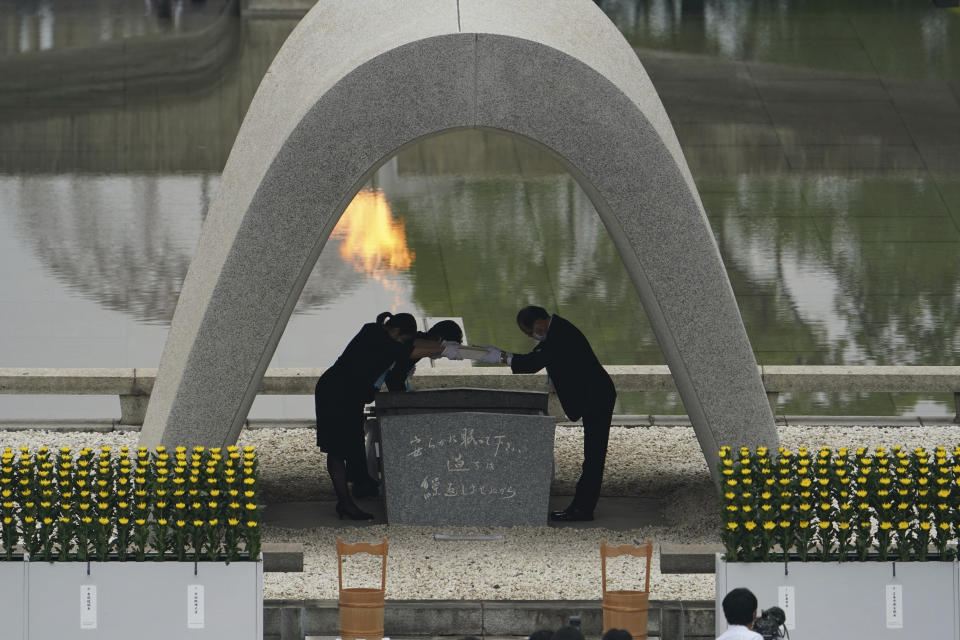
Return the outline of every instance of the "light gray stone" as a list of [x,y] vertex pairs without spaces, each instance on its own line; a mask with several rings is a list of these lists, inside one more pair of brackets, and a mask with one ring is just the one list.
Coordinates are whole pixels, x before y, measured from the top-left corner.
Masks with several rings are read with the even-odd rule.
[[134,385],[134,369],[130,368],[0,368],[0,393],[9,394],[19,393],[24,394],[82,394],[115,395],[136,393]]
[[241,15],[245,17],[298,17],[307,13],[315,4],[317,0],[242,0],[240,6]]
[[[555,630],[567,626],[571,616],[579,616],[583,633],[590,637],[599,637],[602,632],[602,610],[599,602],[570,600],[562,601],[488,601],[483,603],[483,615],[484,631],[486,635],[499,636],[517,635],[543,629]],[[563,580],[562,576],[556,578]]]
[[377,416],[447,412],[477,412],[515,414],[545,415],[547,411],[549,393],[539,392],[474,388],[449,388],[444,389],[406,393],[394,393],[384,392],[376,394],[375,401]]
[[493,413],[449,412],[381,416],[381,441],[387,521],[391,524],[471,526],[546,525],[553,468],[554,418],[545,416]]
[[461,637],[469,635],[484,636],[483,614],[482,603],[474,601],[387,601],[384,614],[384,631],[393,636],[403,636],[414,637],[423,635]]
[[300,291],[330,233],[360,185],[397,150],[424,137],[461,127],[487,127],[526,137],[550,151],[574,176],[595,205],[636,287],[711,469],[720,445],[777,445],[774,421],[722,261],[690,173],[660,99],[633,50],[599,8],[587,0],[535,3],[506,0],[425,1],[414,4],[360,0],[348,3],[319,3],[306,15],[285,43],[260,85],[230,155],[178,303],[145,422],[141,444],[224,444],[235,441]]
[[120,395],[120,402],[121,416],[119,424],[124,425],[142,425],[149,401],[149,395],[126,395]]
[[660,548],[660,573],[686,574],[693,573],[715,573],[715,562],[716,553],[723,553],[723,546],[716,544],[689,544],[661,543]]
[[876,392],[908,392],[913,391],[934,392],[956,392],[960,387],[960,368],[947,366],[785,366],[763,365],[762,370],[762,379],[769,392],[799,391]]
[[298,543],[278,543],[264,543],[262,547],[264,572],[303,572],[303,545]]

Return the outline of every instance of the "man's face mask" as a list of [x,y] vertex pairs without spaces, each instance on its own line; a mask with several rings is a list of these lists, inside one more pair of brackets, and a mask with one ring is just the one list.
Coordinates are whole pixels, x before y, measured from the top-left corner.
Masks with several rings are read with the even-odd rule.
[[531,332],[530,337],[537,341],[541,341],[545,340],[546,336],[547,335],[536,333],[538,332]]

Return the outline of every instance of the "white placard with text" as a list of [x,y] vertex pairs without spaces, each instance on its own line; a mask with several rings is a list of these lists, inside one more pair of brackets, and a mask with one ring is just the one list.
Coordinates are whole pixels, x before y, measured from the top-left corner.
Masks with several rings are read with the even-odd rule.
[[81,604],[80,629],[97,629],[97,589],[96,585],[81,585],[80,590]]
[[200,629],[204,628],[204,586],[195,584],[193,585],[188,585],[187,591],[188,609],[188,628],[193,629]]
[[889,584],[885,586],[886,614],[886,627],[890,629],[903,629],[903,604],[902,600],[903,596],[902,588],[902,584]]
[[795,630],[796,622],[796,617],[795,588],[792,586],[780,586],[778,589],[778,606],[785,612],[785,625],[788,630]]

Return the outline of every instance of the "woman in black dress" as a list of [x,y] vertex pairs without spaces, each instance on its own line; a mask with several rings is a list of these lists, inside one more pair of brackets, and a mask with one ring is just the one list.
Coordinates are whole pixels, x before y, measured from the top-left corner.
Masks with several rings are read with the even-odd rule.
[[317,420],[317,443],[327,455],[327,467],[338,501],[336,509],[339,518],[360,519],[372,519],[372,515],[361,511],[352,500],[348,488],[348,479],[354,483],[354,492],[358,495],[375,495],[377,482],[367,474],[363,440],[364,405],[372,401],[377,388],[388,370],[399,360],[439,355],[444,351],[441,342],[416,338],[416,320],[408,313],[393,314],[385,312],[378,315],[376,322],[364,324],[360,331],[349,343],[339,358],[320,378],[315,389],[315,405]]

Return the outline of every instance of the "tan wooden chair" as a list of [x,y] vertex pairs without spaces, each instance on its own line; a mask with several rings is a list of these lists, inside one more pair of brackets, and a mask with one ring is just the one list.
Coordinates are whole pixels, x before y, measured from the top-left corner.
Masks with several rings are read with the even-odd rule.
[[[383,636],[385,598],[386,566],[388,547],[388,541],[384,537],[381,543],[346,543],[337,537],[340,636],[344,640],[381,640]],[[343,556],[365,553],[381,556],[381,585],[380,589],[370,588],[355,588],[343,589]]]
[[[602,578],[602,587],[603,633],[615,628],[628,630],[635,640],[647,640],[647,623],[649,604],[650,569],[652,556],[652,541],[639,545],[608,546],[604,539],[600,543]],[[629,555],[646,559],[644,590],[623,590],[607,591],[606,564],[607,558]]]

